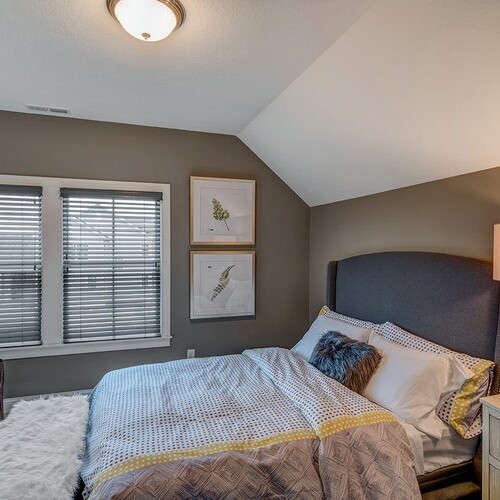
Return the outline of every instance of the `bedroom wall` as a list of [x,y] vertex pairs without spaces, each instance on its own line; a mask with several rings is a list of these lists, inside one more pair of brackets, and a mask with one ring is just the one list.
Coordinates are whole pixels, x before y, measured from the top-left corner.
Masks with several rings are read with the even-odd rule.
[[493,224],[500,222],[500,168],[491,169],[341,202],[311,208],[310,249],[310,318],[314,318],[325,299],[327,262],[365,253],[396,250],[432,251],[472,257],[492,261],[492,246]]
[[[308,321],[308,292],[309,208],[261,161],[236,137],[230,136],[21,114],[0,112],[0,173],[7,174],[171,183],[172,246],[171,319],[172,347],[26,359],[6,361],[6,397],[90,388],[109,370],[137,364],[159,362],[186,357],[187,348],[196,348],[197,357],[240,352],[246,348],[275,345],[288,347],[304,332]],[[251,178],[257,180],[257,207],[256,244],[257,260],[256,319],[191,322],[189,316],[189,175]]]

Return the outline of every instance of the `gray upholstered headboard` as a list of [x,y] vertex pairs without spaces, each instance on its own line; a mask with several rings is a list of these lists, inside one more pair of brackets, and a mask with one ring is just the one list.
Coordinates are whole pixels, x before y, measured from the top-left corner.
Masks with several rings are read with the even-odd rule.
[[455,350],[491,360],[500,361],[500,345],[498,341],[499,301],[499,283],[492,280],[492,264],[469,258],[427,252],[387,252],[363,255],[329,263],[327,283],[327,305],[340,313],[378,323],[390,321],[425,338]]

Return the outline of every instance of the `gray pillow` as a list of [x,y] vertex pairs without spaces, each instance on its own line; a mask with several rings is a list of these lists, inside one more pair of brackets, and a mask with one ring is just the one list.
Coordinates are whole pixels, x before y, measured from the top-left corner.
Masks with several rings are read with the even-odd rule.
[[361,393],[368,383],[371,377],[376,370],[382,358],[378,350],[374,347],[362,342],[354,340],[338,332],[329,331],[322,336],[316,345],[310,359],[310,363],[327,376],[336,380],[355,392]]

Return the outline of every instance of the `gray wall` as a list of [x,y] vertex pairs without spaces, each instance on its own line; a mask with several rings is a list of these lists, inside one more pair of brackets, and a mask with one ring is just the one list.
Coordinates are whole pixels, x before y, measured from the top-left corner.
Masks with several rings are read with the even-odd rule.
[[[10,174],[171,183],[172,253],[171,314],[172,347],[6,361],[6,397],[76,389],[91,388],[109,370],[136,364],[158,362],[185,357],[187,348],[195,348],[198,356],[204,356],[239,352],[245,348],[276,345],[288,347],[304,332],[308,321],[308,292],[309,208],[236,137],[220,135],[0,112],[0,173]],[[257,209],[256,240],[257,262],[256,319],[221,321],[189,322],[189,179],[190,175],[250,178],[257,180]]]
[[326,274],[326,265],[328,261],[371,252],[398,250],[432,251],[472,257],[492,261],[492,246],[493,224],[500,222],[500,167],[475,173],[464,175],[356,199],[311,208],[310,247],[310,318],[314,317],[325,300]]

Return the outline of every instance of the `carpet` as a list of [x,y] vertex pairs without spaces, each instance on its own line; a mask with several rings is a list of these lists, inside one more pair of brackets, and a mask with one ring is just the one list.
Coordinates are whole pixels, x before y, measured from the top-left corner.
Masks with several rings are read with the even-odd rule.
[[26,401],[20,401],[13,407],[5,420],[0,422],[0,499],[5,500],[20,500],[38,498],[50,500],[71,499],[77,486],[82,456],[85,449],[85,438],[88,413],[88,404],[86,396],[77,395],[65,397],[55,397]]

